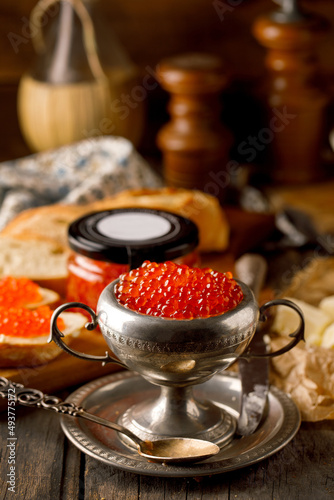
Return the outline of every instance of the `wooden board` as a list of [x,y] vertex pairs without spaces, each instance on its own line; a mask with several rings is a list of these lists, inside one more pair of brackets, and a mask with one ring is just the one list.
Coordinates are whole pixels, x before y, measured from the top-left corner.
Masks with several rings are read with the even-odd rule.
[[[46,393],[51,394],[62,389],[86,382],[98,377],[103,376],[118,370],[122,369],[119,365],[113,364],[109,364],[103,367],[102,363],[82,360],[72,356],[60,350],[60,355],[55,359],[49,363],[31,368],[26,367],[18,368],[6,368],[0,369],[0,375],[14,381],[22,384],[27,387],[36,388]],[[71,343],[71,348],[86,353],[94,355],[104,355],[107,350],[107,346],[100,332],[87,332],[81,333],[80,338],[74,339]],[[7,406],[5,401],[0,400],[0,410],[4,410]]]

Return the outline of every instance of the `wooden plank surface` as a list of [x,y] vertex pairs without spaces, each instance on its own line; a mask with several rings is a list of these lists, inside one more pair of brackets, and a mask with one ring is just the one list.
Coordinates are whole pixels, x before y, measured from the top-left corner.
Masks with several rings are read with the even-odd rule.
[[[15,437],[17,438],[15,451],[16,493],[18,498],[33,499],[59,498],[59,486],[62,480],[62,466],[64,455],[64,446],[65,438],[60,430],[58,417],[53,414],[45,415],[46,411],[39,410],[35,412],[21,407],[16,409],[16,420]],[[2,446],[0,452],[1,472],[8,472],[6,446]],[[2,431],[2,442],[5,443],[5,435]],[[8,491],[2,498],[8,497],[9,493]],[[1,419],[5,419],[4,415]]]
[[[289,444],[270,458],[248,467],[223,474],[198,478],[163,478],[138,475],[121,471],[87,456],[80,457],[80,453],[72,444],[67,442],[60,428],[59,416],[48,411],[27,409],[20,406],[17,410],[17,487],[15,497],[30,500],[41,498],[45,500],[115,500],[230,500],[234,499],[241,500],[304,500],[310,498],[318,500],[331,500],[334,495],[334,431],[334,422],[303,423],[299,432]],[[1,476],[6,472],[7,452],[5,446],[0,447]],[[9,499],[4,480],[0,484],[0,500]],[[1,437],[7,422],[5,415],[0,416]]]
[[134,499],[147,500],[174,499],[183,500],[230,500],[236,498],[240,500],[267,500],[271,498],[286,500],[313,498],[317,500],[328,500],[333,498],[334,492],[334,479],[333,474],[334,460],[330,450],[334,451],[334,422],[324,422],[316,424],[303,424],[299,432],[292,442],[272,457],[252,466],[224,474],[199,478],[169,478],[165,479],[145,476],[138,476],[118,470],[104,464],[97,464],[93,458],[86,458],[85,474],[86,482],[84,499],[98,499],[102,498],[124,500]]

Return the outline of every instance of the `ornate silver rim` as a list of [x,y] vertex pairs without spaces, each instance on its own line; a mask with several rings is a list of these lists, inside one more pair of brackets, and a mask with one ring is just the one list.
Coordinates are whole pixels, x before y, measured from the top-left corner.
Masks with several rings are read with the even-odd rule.
[[217,350],[237,345],[251,337],[253,333],[253,328],[251,327],[243,333],[238,333],[222,339],[210,342],[202,343],[189,342],[184,344],[146,341],[138,339],[129,338],[119,334],[108,327],[104,325],[101,325],[101,329],[105,337],[106,337],[123,347],[125,346],[143,351],[152,353],[189,352],[194,353],[213,352],[217,352]]
[[[184,465],[165,465],[148,462],[131,449],[120,450],[118,441],[114,448],[106,445],[89,432],[82,421],[62,417],[62,427],[65,434],[76,447],[86,454],[96,459],[120,469],[138,474],[165,477],[190,477],[218,474],[248,466],[267,458],[280,450],[290,442],[298,431],[301,420],[299,410],[290,397],[275,387],[270,387],[268,414],[266,420],[253,435],[241,438],[236,438],[215,457],[198,464]],[[120,387],[122,383],[126,389],[136,388],[141,390],[141,398],[143,388],[148,390],[152,388],[151,384],[138,375],[131,372],[124,371],[90,382],[70,395],[66,401],[85,407],[88,398],[97,395],[98,402],[99,390],[110,384]],[[224,372],[216,375],[210,380],[200,386],[208,394],[212,388],[218,386],[215,390],[229,399],[227,403],[220,401],[221,405],[228,411],[237,416],[236,408],[238,404],[234,395],[228,393],[231,382],[235,386],[236,394],[240,393],[240,383],[236,374]]]

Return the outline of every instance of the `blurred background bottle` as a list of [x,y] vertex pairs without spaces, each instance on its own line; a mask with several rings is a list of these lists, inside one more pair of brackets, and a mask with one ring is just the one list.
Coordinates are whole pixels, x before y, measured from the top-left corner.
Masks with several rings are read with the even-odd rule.
[[[145,122],[144,101],[133,97],[133,90],[139,82],[139,69],[134,65],[113,33],[111,25],[100,15],[98,0],[40,0],[31,13],[30,22],[36,56],[34,63],[30,71],[21,77],[18,94],[18,117],[23,136],[32,151],[39,151],[54,148],[86,138],[104,135],[115,135],[126,137],[137,146],[141,139]],[[57,14],[47,16],[50,9],[55,9],[57,4],[59,8]]]

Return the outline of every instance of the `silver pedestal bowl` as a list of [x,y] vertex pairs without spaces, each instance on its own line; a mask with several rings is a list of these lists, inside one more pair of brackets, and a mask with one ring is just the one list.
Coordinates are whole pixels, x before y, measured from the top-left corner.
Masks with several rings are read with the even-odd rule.
[[[217,316],[187,320],[180,320],[149,316],[131,310],[118,303],[114,291],[117,279],[105,288],[99,299],[96,313],[85,304],[74,302],[63,305],[56,309],[51,320],[51,333],[49,341],[53,340],[65,351],[79,358],[106,363],[116,363],[130,370],[137,372],[151,383],[161,387],[161,393],[157,399],[147,400],[129,408],[119,419],[119,423],[128,428],[142,439],[159,439],[169,437],[188,437],[209,440],[221,446],[228,443],[233,437],[236,427],[236,419],[227,412],[210,401],[197,401],[193,394],[193,386],[204,382],[220,371],[224,370],[240,357],[252,357],[261,356],[246,351],[250,343],[258,323],[265,319],[265,311],[271,306],[281,304],[294,308],[300,318],[300,325],[296,332],[292,333],[293,340],[284,348],[264,355],[270,357],[282,354],[289,350],[303,338],[304,324],[302,313],[296,305],[286,300],[273,300],[259,308],[252,292],[244,283],[237,281],[243,292],[243,299],[234,309]],[[77,352],[66,345],[62,339],[63,335],[57,326],[57,318],[63,311],[74,307],[83,309],[91,315],[92,321],[85,326],[89,329],[94,329],[98,324],[108,346],[118,359],[108,353],[104,356],[94,356]]]

